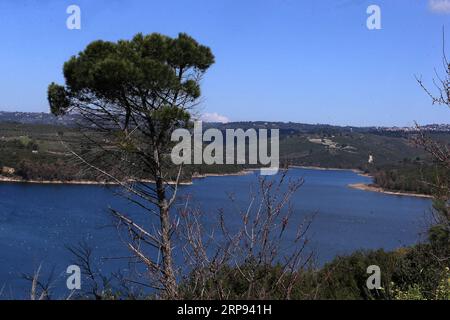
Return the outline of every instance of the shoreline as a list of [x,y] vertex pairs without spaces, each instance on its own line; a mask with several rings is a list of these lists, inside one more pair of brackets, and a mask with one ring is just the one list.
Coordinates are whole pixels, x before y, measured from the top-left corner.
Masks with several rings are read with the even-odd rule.
[[259,170],[257,169],[245,169],[238,172],[224,173],[213,173],[197,174],[192,176],[192,180],[197,179],[201,179],[209,177],[215,177],[234,176],[242,176],[251,174],[253,170]]
[[[54,184],[81,185],[119,185],[119,183],[113,182],[102,181],[84,180],[25,180],[21,178],[17,177],[10,177],[4,176],[0,174],[0,183],[10,183],[49,184]],[[203,179],[209,177],[241,176],[252,174],[253,172],[262,169],[260,168],[247,168],[237,172],[225,173],[216,173],[194,174],[191,181],[184,181],[179,183],[179,185],[192,185],[194,179]],[[335,168],[327,167],[305,166],[292,165],[287,168],[302,169],[319,170],[328,171],[326,170],[335,171],[351,171],[362,176],[372,177],[358,169],[351,169]],[[143,180],[142,182],[152,183],[152,180]],[[175,184],[175,182],[167,182],[171,185]]]
[[391,191],[384,189],[380,187],[377,187],[362,183],[356,183],[352,184],[348,184],[348,187],[351,188],[364,191],[374,192],[386,194],[390,195],[403,196],[426,198],[430,199],[433,198],[431,195],[422,194],[397,191]]
[[[18,178],[7,177],[0,175],[0,183],[6,183],[43,184],[52,185],[50,184],[59,185],[97,185],[102,186],[113,185],[119,185],[119,183],[113,182],[99,181],[77,180],[61,181],[63,180],[25,180]],[[398,196],[406,196],[431,199],[434,198],[430,195],[388,190],[383,188],[363,183],[353,183],[346,186],[350,188],[363,191],[374,192]],[[180,182],[179,185],[193,185],[193,181],[196,179],[202,179],[210,177],[241,176],[252,174],[252,172],[260,169],[256,168],[248,168],[238,172],[226,173],[210,173],[193,175],[191,181]],[[351,171],[361,176],[372,177],[372,176],[358,169],[349,169],[337,168],[293,165],[288,167],[290,168],[318,170],[327,171],[327,170],[334,171]],[[145,182],[151,183],[151,180],[144,181]],[[168,184],[173,184],[176,182],[168,182]]]
[[[112,185],[119,185],[119,183],[115,182],[100,181],[80,180],[69,180],[65,181],[61,180],[26,180],[18,178],[13,178],[2,176],[0,176],[0,183],[12,183],[35,184],[45,184],[50,185],[48,184],[63,185],[97,185],[101,186]],[[179,185],[192,185],[192,182],[179,182]],[[145,180],[141,181],[151,183],[151,180]],[[168,184],[173,184],[176,182],[168,182]]]
[[291,168],[310,169],[314,170],[331,171],[351,171],[358,174],[366,176],[371,176],[358,169],[350,168],[347,169],[343,168],[324,167],[310,166],[306,166],[292,165],[288,167]]
[[[81,180],[31,180],[25,180],[20,178],[8,177],[0,175],[0,183],[7,183],[40,184],[44,184],[51,185],[49,184],[62,185],[106,185],[121,185],[116,182]],[[252,169],[246,169],[238,172],[226,173],[222,174],[214,173],[210,173],[195,175],[192,176],[192,181],[183,181],[179,182],[179,185],[192,185],[194,179],[201,179],[209,177],[235,176],[240,176],[247,175],[252,173]],[[149,180],[143,180],[142,182],[151,183],[155,181]],[[174,180],[167,183],[171,185],[175,184]]]

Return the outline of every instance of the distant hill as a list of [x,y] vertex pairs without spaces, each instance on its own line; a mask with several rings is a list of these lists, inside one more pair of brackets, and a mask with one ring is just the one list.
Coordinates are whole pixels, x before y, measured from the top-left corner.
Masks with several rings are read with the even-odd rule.
[[[339,127],[337,126],[274,122],[237,122],[228,124],[212,123],[203,123],[204,129],[214,127],[220,130],[242,128],[280,128],[280,160],[282,164],[335,168],[359,169],[377,176],[377,182],[385,188],[423,192],[411,178],[406,179],[394,178],[400,176],[416,177],[428,162],[426,152],[414,144],[413,137],[417,134],[413,131],[377,128]],[[82,179],[87,180],[96,179],[95,175],[75,165],[71,154],[67,152],[67,145],[79,152],[86,152],[86,131],[82,132],[74,124],[80,120],[73,116],[57,117],[44,113],[26,113],[0,112],[0,167],[14,168],[16,175],[25,180],[73,180]],[[185,168],[187,176],[195,174],[238,172],[247,166],[214,166],[200,165]],[[441,126],[438,133],[430,128],[430,137],[450,145],[450,132],[439,132],[448,129],[448,126]],[[407,168],[409,172],[399,175],[399,169]],[[369,163],[369,156],[373,159],[373,163]]]
[[[203,123],[204,129],[214,127],[222,130],[239,128],[243,129],[254,128],[256,129],[261,128],[275,128],[280,129],[280,134],[315,133],[319,134],[324,132],[331,133],[341,133],[345,132],[364,133],[368,132],[390,134],[414,132],[417,129],[413,127],[366,127],[344,126],[339,126],[323,124],[309,124],[290,122],[245,121],[240,122],[220,123]],[[25,112],[12,112],[0,111],[0,123],[9,122],[23,124],[58,125],[65,126],[74,126],[83,119],[80,116],[74,115],[66,115],[57,117],[49,113]],[[438,132],[450,132],[450,124],[431,124],[419,127],[423,130]]]
[[75,115],[69,115],[57,117],[49,113],[25,112],[12,112],[0,111],[0,123],[8,122],[24,124],[32,124],[51,125],[72,126],[76,124],[80,117]]

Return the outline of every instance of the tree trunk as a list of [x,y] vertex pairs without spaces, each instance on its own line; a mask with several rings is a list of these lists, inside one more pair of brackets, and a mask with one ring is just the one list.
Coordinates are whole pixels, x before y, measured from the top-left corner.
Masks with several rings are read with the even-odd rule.
[[156,175],[155,179],[158,202],[160,221],[161,243],[162,262],[163,284],[168,299],[176,299],[178,295],[176,279],[173,267],[173,263],[171,241],[171,230],[170,215],[168,201],[166,197],[164,183],[162,177],[161,165],[159,159],[159,152],[155,149],[155,158],[157,165]]

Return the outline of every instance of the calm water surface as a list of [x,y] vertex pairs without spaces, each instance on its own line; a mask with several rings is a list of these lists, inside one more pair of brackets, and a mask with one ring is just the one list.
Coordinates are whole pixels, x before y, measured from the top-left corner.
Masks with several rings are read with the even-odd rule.
[[[74,260],[65,247],[85,241],[93,248],[98,257],[116,257],[129,255],[117,235],[107,208],[119,209],[128,214],[140,216],[136,208],[121,198],[114,195],[114,188],[88,185],[43,185],[2,183],[0,189],[0,298],[25,297],[30,284],[20,278],[22,273],[32,273],[40,264],[44,270],[52,270],[56,278],[63,278],[66,267]],[[302,222],[306,215],[316,214],[309,236],[311,240],[310,247],[317,253],[319,264],[328,261],[338,254],[345,254],[361,248],[378,248],[391,249],[415,243],[421,239],[420,235],[425,229],[430,213],[431,201],[420,198],[388,195],[351,189],[346,186],[351,183],[368,183],[370,179],[349,171],[291,169],[288,175],[292,178],[304,177],[305,183],[292,200],[295,213],[290,221],[294,225]],[[192,196],[192,205],[201,207],[204,212],[215,218],[222,207],[229,216],[230,223],[235,222],[227,194],[234,193],[238,205],[245,206],[249,200],[249,189],[257,185],[257,173],[243,176],[211,177],[195,180],[193,185],[181,187],[181,194]],[[103,271],[115,270],[120,260],[103,260]],[[62,290],[64,283],[60,281],[54,284]]]

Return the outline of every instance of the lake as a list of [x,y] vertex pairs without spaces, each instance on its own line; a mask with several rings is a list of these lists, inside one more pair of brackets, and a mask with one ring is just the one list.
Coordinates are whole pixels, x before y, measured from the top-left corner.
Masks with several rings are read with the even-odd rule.
[[[84,241],[91,246],[98,257],[117,257],[129,255],[123,243],[119,240],[107,207],[119,209],[128,214],[137,214],[138,209],[113,193],[116,188],[92,185],[51,185],[0,183],[0,298],[26,298],[31,284],[20,278],[23,273],[32,274],[41,264],[44,275],[52,271],[56,278],[64,279],[66,267],[74,261],[66,247]],[[305,182],[292,199],[294,214],[290,222],[294,225],[302,222],[306,215],[316,214],[309,233],[310,248],[316,252],[320,265],[340,254],[346,254],[358,249],[384,248],[388,250],[413,244],[420,240],[429,220],[431,204],[429,199],[414,197],[389,195],[352,189],[347,186],[352,183],[368,183],[372,180],[351,171],[302,169],[296,168],[289,171],[289,178],[304,178]],[[257,171],[250,174],[239,176],[209,177],[195,180],[192,186],[181,186],[181,195],[190,195],[192,205],[200,207],[206,214],[216,217],[218,209],[224,208],[226,212],[232,211],[227,194],[233,193],[238,204],[245,206],[249,200],[249,189],[257,185]],[[108,272],[118,266],[120,260],[102,260],[102,270]],[[64,281],[54,283],[60,292],[64,289]]]

